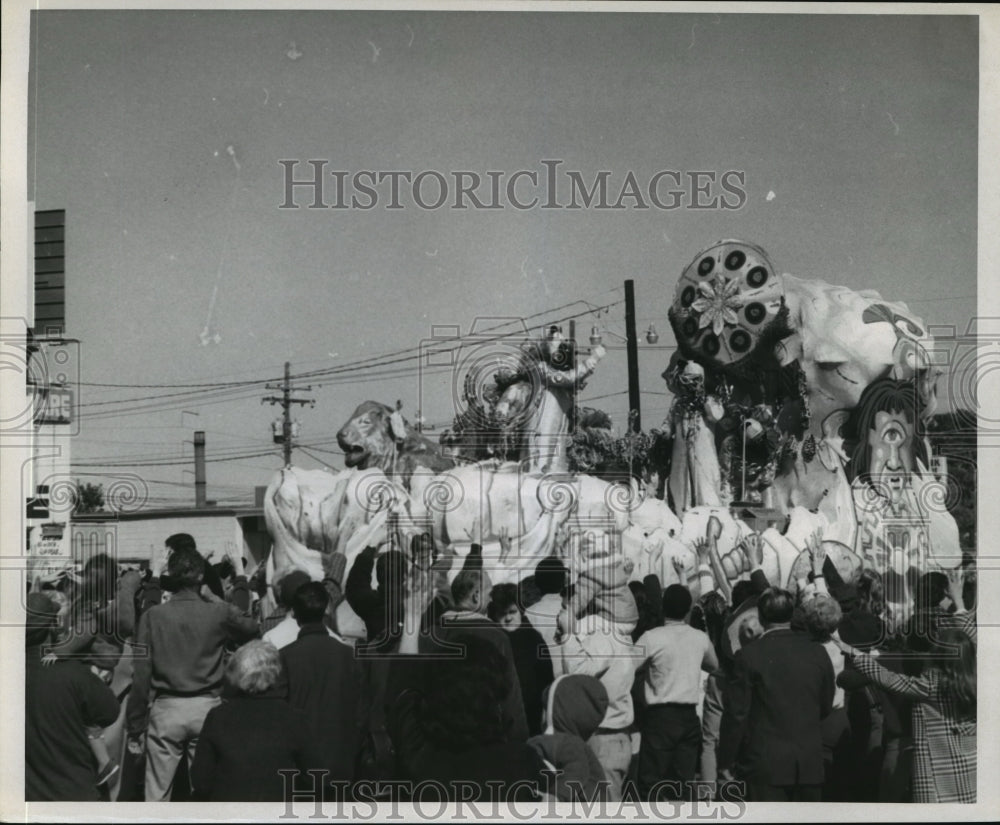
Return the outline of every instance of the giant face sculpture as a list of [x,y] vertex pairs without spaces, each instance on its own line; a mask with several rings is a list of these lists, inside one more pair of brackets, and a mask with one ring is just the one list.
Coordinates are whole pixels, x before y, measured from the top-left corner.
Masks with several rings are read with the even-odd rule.
[[867,440],[870,451],[869,472],[872,477],[890,477],[910,473],[914,471],[913,450],[913,424],[902,411],[892,412],[878,411],[875,416],[874,426],[868,431]]
[[852,481],[860,476],[875,484],[884,483],[896,490],[917,467],[917,459],[927,464],[926,451],[923,442],[914,436],[915,423],[919,416],[919,394],[913,382],[883,378],[866,388],[853,415],[850,427],[854,434],[854,444],[847,470],[848,479]]

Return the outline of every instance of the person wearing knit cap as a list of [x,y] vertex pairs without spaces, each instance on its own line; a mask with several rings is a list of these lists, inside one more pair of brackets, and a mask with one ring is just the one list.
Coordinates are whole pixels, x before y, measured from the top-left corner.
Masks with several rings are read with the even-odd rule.
[[531,738],[527,742],[539,755],[554,776],[548,789],[558,801],[572,801],[580,799],[590,802],[601,796],[606,797],[609,784],[602,765],[593,751],[586,743],[602,723],[608,704],[608,693],[598,678],[585,675],[560,675],[543,693],[545,730],[543,734]]

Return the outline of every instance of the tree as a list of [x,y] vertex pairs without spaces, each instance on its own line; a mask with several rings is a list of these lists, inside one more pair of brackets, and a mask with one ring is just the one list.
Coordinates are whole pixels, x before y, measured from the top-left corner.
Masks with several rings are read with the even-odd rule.
[[95,512],[103,509],[105,503],[103,485],[97,485],[81,482],[76,482],[76,499],[73,514],[77,515]]

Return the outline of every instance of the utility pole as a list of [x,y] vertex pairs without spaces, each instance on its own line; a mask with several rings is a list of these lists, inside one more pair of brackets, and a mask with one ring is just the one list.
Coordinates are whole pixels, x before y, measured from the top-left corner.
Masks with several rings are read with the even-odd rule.
[[205,508],[207,500],[206,491],[207,489],[205,467],[205,431],[195,431],[194,436],[195,482],[195,488],[196,508]]
[[641,426],[639,377],[634,286],[634,281],[630,279],[624,282],[625,292],[625,313],[628,383],[630,419],[629,423],[633,431],[640,432]]
[[[569,419],[570,425],[570,435],[574,434],[576,430],[577,392],[577,385],[575,380],[571,386],[571,411]],[[569,338],[571,346],[572,360],[571,369],[575,371],[577,364],[576,341],[576,323],[574,319],[569,320]]]
[[275,434],[275,440],[283,444],[284,463],[286,468],[291,466],[291,458],[293,446],[293,428],[290,413],[291,405],[296,404],[315,406],[315,399],[292,398],[292,391],[310,391],[312,386],[293,388],[291,384],[290,363],[286,361],[284,365],[284,380],[282,384],[266,384],[266,389],[282,390],[282,396],[269,396],[262,399],[262,403],[280,404],[283,410],[282,427],[282,433],[280,437]]

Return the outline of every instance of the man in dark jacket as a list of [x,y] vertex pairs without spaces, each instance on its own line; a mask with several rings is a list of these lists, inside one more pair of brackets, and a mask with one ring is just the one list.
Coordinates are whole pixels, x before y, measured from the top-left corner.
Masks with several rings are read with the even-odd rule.
[[790,627],[794,604],[792,595],[785,590],[771,589],[760,595],[758,613],[764,632],[761,637],[739,650],[734,660],[733,675],[727,686],[718,757],[721,779],[731,778],[739,755],[743,764],[739,774],[748,781],[751,801],[820,801],[824,774],[821,721],[831,712],[835,688],[835,676],[829,656],[823,647]]
[[61,660],[47,667],[42,664],[43,648],[50,642],[58,608],[42,592],[29,594],[26,636],[25,687],[25,801],[99,801],[97,763],[88,742],[86,727],[107,727],[116,721],[121,707],[112,691],[80,660]]
[[288,700],[292,707],[300,709],[306,716],[312,733],[323,757],[322,767],[328,770],[327,781],[353,781],[363,722],[361,687],[362,674],[351,647],[338,638],[329,635],[323,619],[330,601],[329,593],[321,582],[311,582],[299,587],[292,599],[292,612],[300,627],[298,639],[280,651],[288,688]]

